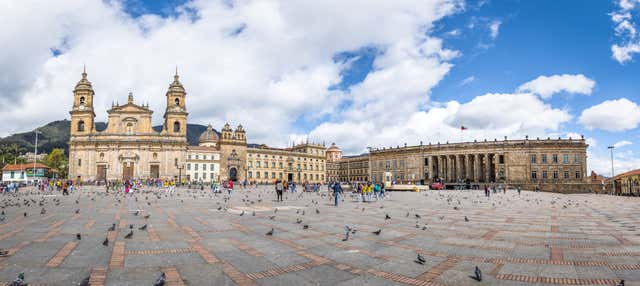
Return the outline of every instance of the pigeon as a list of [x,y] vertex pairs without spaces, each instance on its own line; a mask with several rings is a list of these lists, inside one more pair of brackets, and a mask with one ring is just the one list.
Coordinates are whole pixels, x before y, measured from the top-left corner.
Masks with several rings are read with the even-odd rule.
[[24,212],[23,216],[24,215],[25,218],[27,216],[27,212]]
[[620,283],[619,283],[614,286],[625,286],[625,280],[621,280]]
[[146,230],[147,226],[147,224],[145,224],[138,229],[140,230]]
[[418,263],[419,264],[424,265],[426,262],[425,258],[418,253],[417,256],[416,260],[414,262]]
[[136,216],[138,216],[139,212],[140,211],[137,211],[133,214]]
[[274,231],[273,227],[272,229],[265,234],[265,235],[272,236],[274,232]]
[[115,231],[116,225],[114,222],[112,225],[108,230],[109,231]]
[[245,213],[244,209],[240,214],[240,216],[243,216]]
[[306,223],[304,226],[303,224],[303,229],[308,229],[309,227],[308,223],[307,225]]
[[90,276],[89,276],[84,279],[83,280],[80,284],[77,285],[81,286],[90,286],[89,280],[90,282]]
[[76,209],[75,214],[79,214],[80,210],[81,209]]
[[108,246],[109,244],[109,242],[108,237],[106,238],[105,239],[102,243],[103,246]]
[[276,216],[275,215],[273,216],[268,217],[272,220],[274,220]]
[[467,216],[464,217],[465,222],[469,222],[469,220]]
[[376,235],[380,235],[380,234],[382,230],[383,229],[378,229],[378,230],[371,232]]
[[317,207],[315,211],[317,213],[315,214],[320,214],[319,208],[318,210]]
[[405,217],[409,217],[410,213],[408,211],[405,216]]
[[133,230],[132,230],[123,238],[127,239],[131,239],[133,235]]
[[4,249],[0,249],[0,257],[5,257],[9,255],[9,251]]
[[46,209],[42,208],[40,213],[43,214],[47,213],[46,212]]
[[76,202],[74,203],[79,204],[79,201],[77,200],[74,201]]
[[256,214],[256,212],[254,210],[252,213],[252,216],[255,216]]
[[482,280],[482,273],[478,266],[475,267],[474,276],[471,276],[469,277],[479,282],[483,281]]
[[300,224],[302,221],[299,217],[296,221],[297,224]]
[[133,227],[133,224],[130,224],[129,227],[131,229],[133,229],[134,225]]
[[422,217],[418,214],[415,214],[415,216],[418,220],[419,219]]
[[1,215],[5,216],[3,215],[5,215],[4,209],[1,213]]
[[81,240],[81,235],[82,234],[78,233],[77,232],[76,237],[78,240]]
[[164,272],[161,272],[160,276],[157,279],[154,284],[154,286],[164,286],[166,281],[166,277]]
[[144,219],[149,219],[150,218],[150,214],[146,215],[145,214]]
[[24,284],[24,272],[21,272],[17,277],[17,278],[10,283],[9,286],[24,286],[27,284]]
[[7,217],[0,217],[0,222],[4,222],[6,218]]
[[391,218],[387,213],[385,216],[385,220],[391,219]]

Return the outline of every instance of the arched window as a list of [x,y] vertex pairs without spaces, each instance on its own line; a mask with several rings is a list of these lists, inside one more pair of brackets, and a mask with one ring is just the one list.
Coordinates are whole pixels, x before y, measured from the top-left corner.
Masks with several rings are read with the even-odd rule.
[[126,133],[129,135],[133,134],[133,123],[129,122],[128,124],[127,122],[126,129]]
[[180,124],[177,120],[176,122],[174,122],[173,128],[173,132],[180,132]]
[[84,121],[79,121],[77,127],[77,131],[79,132],[83,132],[85,129],[85,125]]
[[178,106],[180,106],[180,99],[178,98],[175,99],[175,104]]
[[85,102],[85,97],[80,97],[80,103],[82,106]]

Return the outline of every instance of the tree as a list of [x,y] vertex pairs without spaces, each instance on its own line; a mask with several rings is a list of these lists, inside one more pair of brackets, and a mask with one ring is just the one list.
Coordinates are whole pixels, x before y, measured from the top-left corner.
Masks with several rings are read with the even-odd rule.
[[45,164],[58,172],[58,177],[62,178],[66,178],[68,170],[67,169],[68,164],[66,155],[64,153],[64,149],[58,148],[54,148],[45,158]]

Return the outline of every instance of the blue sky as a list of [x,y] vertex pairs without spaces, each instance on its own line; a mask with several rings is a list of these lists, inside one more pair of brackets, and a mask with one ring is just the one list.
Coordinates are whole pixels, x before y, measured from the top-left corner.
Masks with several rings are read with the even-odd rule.
[[[368,146],[383,146],[442,141],[555,136],[574,137],[584,133],[589,143],[589,168],[608,175],[609,163],[607,146],[617,144],[616,169],[625,170],[640,167],[640,148],[637,143],[640,120],[639,71],[640,36],[636,27],[640,6],[639,0],[565,1],[488,1],[439,0],[391,2],[374,2],[363,8],[361,2],[345,0],[336,2],[199,0],[142,1],[61,0],[44,6],[14,5],[0,12],[0,16],[22,25],[0,28],[0,42],[10,43],[0,59],[8,72],[0,84],[0,116],[16,118],[14,124],[0,129],[0,136],[31,129],[35,125],[68,117],[67,110],[46,108],[59,103],[54,94],[67,99],[83,65],[87,65],[90,80],[94,83],[96,120],[106,121],[106,110],[113,100],[123,102],[130,90],[139,102],[148,102],[154,112],[153,123],[162,124],[163,95],[177,65],[188,94],[189,122],[217,126],[243,124],[251,141],[280,146],[303,140],[335,142],[348,153],[360,153]],[[461,135],[459,131],[461,123],[470,128]],[[23,41],[10,40],[22,34]]]

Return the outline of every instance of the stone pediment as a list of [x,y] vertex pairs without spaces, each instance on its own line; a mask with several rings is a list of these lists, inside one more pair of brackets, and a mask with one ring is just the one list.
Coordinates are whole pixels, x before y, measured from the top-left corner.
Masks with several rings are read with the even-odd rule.
[[133,103],[126,103],[128,104],[113,107],[109,110],[106,112],[111,113],[146,113],[150,114],[154,112],[150,110],[150,109],[144,106],[137,105]]

